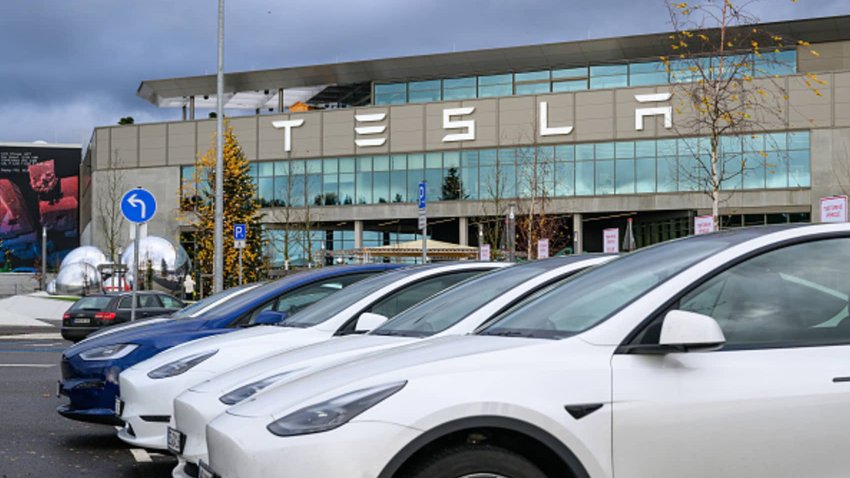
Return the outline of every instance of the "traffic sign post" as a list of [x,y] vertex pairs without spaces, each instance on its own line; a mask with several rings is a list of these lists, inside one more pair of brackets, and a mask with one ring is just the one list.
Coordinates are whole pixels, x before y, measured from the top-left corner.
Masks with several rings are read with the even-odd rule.
[[419,183],[418,188],[418,227],[422,234],[422,263],[427,264],[427,223],[426,208],[427,204],[426,197],[426,183],[424,180]]
[[134,224],[134,253],[133,276],[133,287],[131,301],[131,321],[135,320],[136,316],[139,274],[140,226],[150,220],[155,214],[157,207],[156,200],[152,193],[140,187],[126,192],[121,199],[120,208],[125,219]]
[[233,232],[234,236],[234,246],[238,251],[238,282],[241,287],[243,281],[243,250],[246,246],[247,238],[247,224],[235,224]]

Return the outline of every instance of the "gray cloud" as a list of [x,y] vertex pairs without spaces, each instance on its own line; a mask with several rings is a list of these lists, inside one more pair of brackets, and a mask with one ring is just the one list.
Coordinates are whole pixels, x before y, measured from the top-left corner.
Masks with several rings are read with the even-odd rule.
[[[141,80],[207,74],[215,72],[216,0],[6,0],[0,6],[0,141],[87,141],[94,126],[115,123],[120,116],[132,115],[139,121],[177,118],[178,111],[156,109],[134,95]],[[482,48],[605,37],[668,30],[663,0],[348,0],[227,0],[226,70],[235,71]],[[767,21],[850,13],[846,0],[765,0],[750,7],[758,18]]]

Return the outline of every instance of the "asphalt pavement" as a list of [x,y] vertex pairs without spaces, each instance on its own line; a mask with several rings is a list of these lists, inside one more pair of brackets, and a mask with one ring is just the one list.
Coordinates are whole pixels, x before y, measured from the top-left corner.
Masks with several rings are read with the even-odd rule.
[[129,447],[117,438],[115,428],[102,425],[91,425],[69,420],[58,415],[54,410],[68,398],[57,399],[57,382],[60,377],[59,363],[62,351],[71,344],[58,337],[58,328],[40,328],[33,329],[1,327],[0,332],[0,478],[36,477],[53,478],[74,476],[97,477],[127,477],[162,478],[169,477],[176,462],[173,457]]

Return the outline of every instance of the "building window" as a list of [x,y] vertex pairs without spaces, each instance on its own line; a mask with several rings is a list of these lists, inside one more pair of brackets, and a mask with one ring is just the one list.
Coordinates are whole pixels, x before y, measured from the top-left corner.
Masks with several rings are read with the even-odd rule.
[[[696,81],[702,76],[692,68],[696,64],[710,75],[719,75],[721,68],[720,57],[705,57],[696,59],[674,60],[667,65],[660,61],[637,61],[629,63],[584,66],[527,72],[494,74],[471,77],[447,79],[431,79],[406,83],[375,84],[373,105],[384,105],[446,101],[454,101],[477,98],[505,97],[515,95],[540,94],[578,91],[590,89],[617,88],[632,86],[647,86]],[[785,76],[797,73],[797,54],[795,49],[775,52],[765,52],[755,59],[752,55],[730,55],[723,57],[722,66],[725,75],[731,74],[757,76]]]
[[[646,194],[702,191],[706,187],[710,161],[707,138],[668,139],[590,143],[532,147],[473,150],[301,160],[255,162],[250,164],[250,173],[258,185],[258,200],[264,207],[299,206],[326,206],[360,204],[411,203],[417,199],[419,181],[426,180],[429,203],[444,200],[483,200],[525,198],[533,194],[555,197]],[[760,190],[810,187],[810,132],[801,131],[721,138],[720,157],[726,176],[722,190]],[[181,167],[182,181],[193,177],[193,167]],[[538,168],[536,176],[531,173],[535,164]],[[532,191],[531,180],[537,183],[536,189]]]

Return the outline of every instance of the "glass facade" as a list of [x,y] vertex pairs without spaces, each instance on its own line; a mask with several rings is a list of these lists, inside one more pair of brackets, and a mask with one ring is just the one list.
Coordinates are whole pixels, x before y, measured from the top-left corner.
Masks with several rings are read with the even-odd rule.
[[[426,180],[428,201],[467,200],[486,200],[496,198],[530,197],[527,179],[534,164],[547,197],[594,196],[701,191],[708,177],[710,157],[706,138],[687,138],[572,144],[546,146],[296,160],[251,162],[250,173],[258,185],[257,199],[263,207],[284,206],[326,206],[364,204],[415,203],[419,181]],[[719,165],[726,170],[724,190],[754,190],[810,187],[810,132],[800,131],[722,138]],[[183,179],[191,181],[193,168],[185,165],[182,170]]]
[[[373,105],[385,105],[447,101],[520,95],[578,91],[583,90],[669,84],[694,81],[693,60],[670,62],[669,67],[660,61],[644,61],[610,65],[593,65],[581,67],[454,78],[434,79],[423,81],[374,84]],[[734,65],[734,68],[726,67],[740,75],[761,76],[789,75],[797,73],[797,54],[795,49],[775,52],[766,52],[752,61],[747,57],[731,55],[726,57],[727,65]],[[719,70],[717,58],[704,58],[706,71]]]

